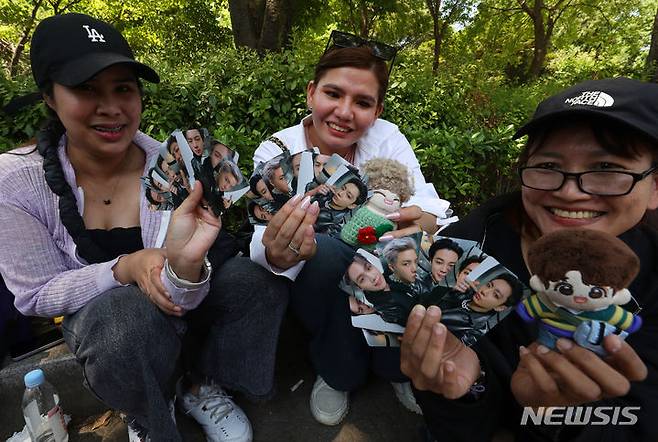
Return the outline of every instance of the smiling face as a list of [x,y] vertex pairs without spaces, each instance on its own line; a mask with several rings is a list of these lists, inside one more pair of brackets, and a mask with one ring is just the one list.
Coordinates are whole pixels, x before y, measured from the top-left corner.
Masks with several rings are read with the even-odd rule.
[[139,126],[142,108],[140,93],[135,75],[131,69],[122,65],[114,65],[102,71],[87,81],[75,87],[64,86],[56,83],[53,86],[52,96],[45,96],[46,104],[55,111],[66,129],[69,149],[74,149],[89,155],[100,157],[113,156],[126,150],[130,145]]
[[359,198],[360,194],[359,188],[356,184],[352,183],[346,183],[340,190],[336,192],[332,198],[331,202],[334,209],[339,210],[352,209],[356,207],[355,201]]
[[493,310],[498,311],[502,311],[507,308],[504,304],[511,295],[512,293],[512,288],[507,281],[500,279],[494,279],[483,286],[474,294],[470,304],[473,309],[478,311],[485,312]]
[[[640,221],[646,210],[658,208],[658,193],[655,173],[637,183],[629,194],[621,196],[598,196],[585,194],[579,190],[576,182],[569,178],[558,191],[544,191],[522,187],[522,198],[525,211],[542,235],[568,227],[580,227],[598,230],[617,236],[634,226]],[[547,136],[543,144],[532,153],[527,162],[527,166],[551,168],[569,172],[579,172],[591,170],[605,170],[626,171],[638,173],[646,170],[652,165],[652,156],[648,148],[640,146],[637,157],[629,157],[612,154],[603,149],[587,126],[579,125],[555,130]]]
[[397,194],[394,193],[385,189],[378,189],[374,190],[372,195],[368,201],[368,206],[382,212],[386,214],[397,212],[400,208],[400,200]]
[[314,145],[318,146],[323,154],[344,153],[346,149],[355,144],[372,125],[382,112],[383,108],[382,104],[377,102],[379,85],[376,77],[371,70],[348,67],[341,67],[328,70],[317,84],[310,82],[307,88],[307,104],[312,110],[312,117],[313,123],[309,128],[309,136]]
[[409,283],[413,283],[416,279],[418,257],[416,251],[413,249],[408,249],[398,253],[395,263],[389,265],[389,267],[394,274],[403,282]]
[[432,278],[435,283],[442,281],[445,277],[453,268],[459,258],[458,254],[452,250],[448,249],[440,249],[435,252],[431,265],[431,270]]
[[369,262],[365,260],[354,260],[348,268],[347,273],[350,281],[357,285],[361,290],[368,291],[381,291],[385,289],[387,285],[383,275],[378,269]]

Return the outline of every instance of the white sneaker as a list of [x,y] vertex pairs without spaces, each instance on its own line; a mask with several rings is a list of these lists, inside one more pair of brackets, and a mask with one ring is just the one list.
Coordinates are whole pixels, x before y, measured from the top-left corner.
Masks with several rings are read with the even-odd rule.
[[[128,432],[129,442],[150,442],[150,437],[147,435],[141,435],[144,431],[139,430],[134,423],[128,423],[127,426]],[[176,425],[175,408],[175,395],[174,399],[170,400],[168,404],[169,411],[173,421]],[[125,415],[122,415],[122,418],[125,418]]]
[[326,383],[323,378],[317,376],[310,398],[310,407],[313,417],[320,423],[331,426],[339,424],[343,420],[347,414],[349,409],[349,401],[348,392],[335,390]]
[[127,425],[129,442],[150,442],[150,438],[147,436],[141,437],[139,432],[134,425],[129,423]]
[[416,401],[412,391],[410,382],[399,383],[391,382],[394,391],[397,398],[404,407],[408,410],[418,414],[422,416],[422,411]]
[[183,394],[179,393],[179,405],[185,413],[191,416],[202,426],[208,441],[215,442],[252,442],[252,429],[249,421],[245,414],[218,385],[201,385],[197,396],[189,392]]

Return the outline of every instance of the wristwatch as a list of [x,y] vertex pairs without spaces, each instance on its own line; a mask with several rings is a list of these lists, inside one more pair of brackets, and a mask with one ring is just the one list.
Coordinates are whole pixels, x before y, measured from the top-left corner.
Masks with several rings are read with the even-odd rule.
[[210,278],[212,270],[212,266],[206,255],[204,258],[200,280],[199,282],[192,282],[178,277],[170,266],[168,260],[165,261],[165,273],[168,279],[176,286],[180,288],[189,289],[194,289],[199,287],[206,283]]

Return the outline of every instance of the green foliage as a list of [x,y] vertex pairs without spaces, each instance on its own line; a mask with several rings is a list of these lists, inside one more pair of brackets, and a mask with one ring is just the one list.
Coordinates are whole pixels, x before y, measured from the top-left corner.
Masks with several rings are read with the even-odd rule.
[[[359,30],[358,17],[369,19],[367,31],[371,37],[404,47],[396,59],[382,117],[397,124],[413,145],[426,178],[434,183],[440,195],[452,201],[458,215],[480,202],[515,185],[513,163],[521,145],[511,139],[513,129],[529,118],[539,100],[566,86],[585,79],[622,75],[641,79],[650,37],[656,0],[595,0],[566,11],[555,28],[543,75],[535,82],[526,81],[533,48],[532,26],[526,14],[511,12],[519,3],[513,0],[481,0],[476,8],[468,9],[444,39],[437,76],[432,74],[433,41],[432,22],[424,0],[403,0],[379,2],[372,0],[291,0],[293,28],[289,51],[261,56],[252,51],[234,48],[226,0],[162,0],[156,3],[148,0],[80,0],[73,8],[112,22],[122,31],[141,60],[155,67],[163,79],[159,85],[144,84],[145,91],[142,130],[160,140],[174,129],[194,125],[209,127],[214,136],[240,152],[242,171],[250,172],[252,154],[261,141],[278,130],[298,123],[306,113],[305,88],[332,29]],[[0,0],[0,55],[6,68],[13,48],[27,24],[32,4],[29,0]],[[32,138],[46,112],[42,104],[11,117],[0,114],[0,150],[6,150]],[[28,71],[28,47],[17,78],[10,80],[0,73],[0,99],[4,104],[13,98],[35,90]],[[38,21],[53,13],[52,3],[46,1],[37,15]]]

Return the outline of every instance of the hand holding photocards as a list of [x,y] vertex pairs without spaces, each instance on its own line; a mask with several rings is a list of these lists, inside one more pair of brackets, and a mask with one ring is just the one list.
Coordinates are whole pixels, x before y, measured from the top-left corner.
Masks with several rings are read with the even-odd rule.
[[159,156],[155,160],[144,182],[149,201],[162,199],[151,190],[160,180],[152,178],[155,171],[160,178],[164,176],[167,181],[169,196],[167,204],[152,204],[152,208],[167,210],[176,209],[189,194],[197,179],[202,182],[204,192],[203,204],[208,206],[216,216],[219,216],[234,202],[248,191],[248,184],[237,166],[231,159],[238,156],[224,145],[212,139],[205,128],[196,128],[183,131],[175,130],[162,145]]
[[[463,343],[470,346],[505,317],[529,290],[510,272],[492,258],[483,253],[474,242],[455,238],[437,238],[429,248],[427,254],[421,246],[422,235],[418,233],[378,244],[373,254],[360,248],[340,284],[341,289],[368,307],[372,307],[382,320],[404,327],[411,311],[415,304],[438,305],[442,310],[442,322]],[[366,308],[352,309],[354,314],[370,313]],[[361,320],[356,320],[355,324],[362,324]]]

